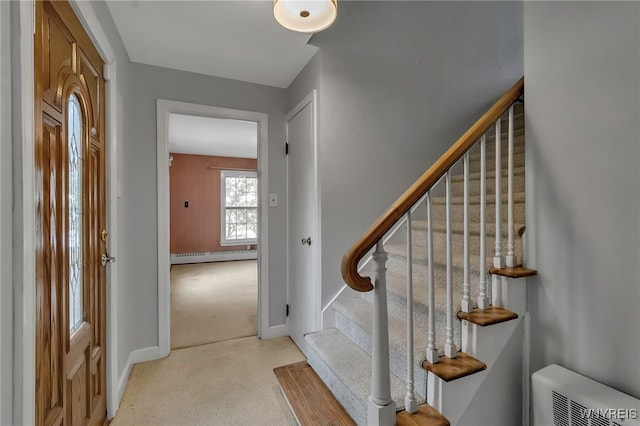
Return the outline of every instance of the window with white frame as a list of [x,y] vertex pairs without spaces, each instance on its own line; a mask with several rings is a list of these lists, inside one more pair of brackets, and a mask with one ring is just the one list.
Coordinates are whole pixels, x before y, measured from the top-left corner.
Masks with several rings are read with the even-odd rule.
[[226,245],[253,244],[257,243],[258,217],[258,186],[257,173],[252,171],[238,171],[222,170],[221,175],[221,203],[222,207],[221,218],[221,244]]

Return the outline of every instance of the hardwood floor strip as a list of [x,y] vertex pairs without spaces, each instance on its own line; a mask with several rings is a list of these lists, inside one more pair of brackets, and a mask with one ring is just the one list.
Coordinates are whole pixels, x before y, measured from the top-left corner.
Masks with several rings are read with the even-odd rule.
[[484,363],[461,351],[457,353],[457,358],[453,359],[445,356],[440,356],[438,363],[433,364],[425,360],[421,366],[447,382],[467,376],[486,369],[488,367]]
[[274,372],[288,401],[298,420],[302,426],[327,425],[357,425],[306,361],[296,363],[275,368]]
[[534,276],[538,274],[536,270],[530,269],[520,266],[509,268],[508,267],[502,268],[489,267],[489,273],[494,275],[498,275],[513,278],[519,278],[531,276]]
[[457,317],[462,320],[466,320],[474,324],[482,326],[487,326],[504,322],[518,318],[518,314],[499,307],[492,307],[484,311],[477,308],[475,308],[472,313],[458,312]]
[[418,406],[418,410],[415,414],[411,414],[404,410],[397,413],[396,418],[396,426],[450,426],[450,422],[434,408],[426,403]]

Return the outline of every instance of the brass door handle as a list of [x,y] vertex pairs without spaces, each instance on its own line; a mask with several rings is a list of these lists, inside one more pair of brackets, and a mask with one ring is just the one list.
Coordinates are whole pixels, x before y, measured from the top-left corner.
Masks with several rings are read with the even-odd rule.
[[114,263],[116,260],[116,258],[111,256],[107,253],[103,253],[101,256],[101,262],[102,266],[106,266],[107,264]]

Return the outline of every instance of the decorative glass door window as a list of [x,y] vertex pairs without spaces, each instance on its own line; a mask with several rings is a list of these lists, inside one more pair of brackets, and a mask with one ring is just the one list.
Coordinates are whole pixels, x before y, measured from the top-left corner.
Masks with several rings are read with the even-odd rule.
[[69,288],[69,324],[71,335],[84,323],[83,301],[83,217],[82,176],[83,128],[81,107],[77,95],[71,94],[68,105],[68,181],[68,214]]
[[258,217],[257,207],[258,203],[258,181],[256,172],[246,171],[234,171],[222,170],[221,175],[221,203],[222,207],[221,216],[221,244],[226,245],[253,244],[257,243]]

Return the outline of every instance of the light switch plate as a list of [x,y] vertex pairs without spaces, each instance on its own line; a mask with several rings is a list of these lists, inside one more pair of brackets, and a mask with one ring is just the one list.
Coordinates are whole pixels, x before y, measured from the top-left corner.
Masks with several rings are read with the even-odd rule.
[[278,205],[278,194],[276,193],[270,193],[269,196],[269,206],[272,207],[277,207]]

